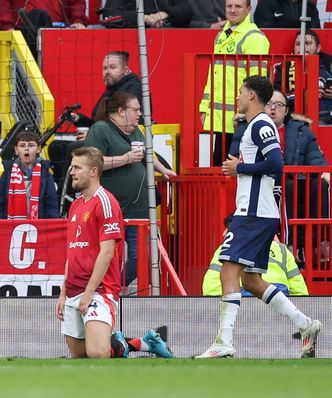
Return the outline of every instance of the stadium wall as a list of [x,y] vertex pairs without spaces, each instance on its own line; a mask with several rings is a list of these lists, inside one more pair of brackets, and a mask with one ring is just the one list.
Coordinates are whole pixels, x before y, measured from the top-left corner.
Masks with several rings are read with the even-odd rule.
[[[111,50],[127,50],[130,54],[130,68],[140,76],[139,48],[137,30],[133,29],[92,29],[82,30],[60,29],[45,29],[41,31],[42,55],[42,72],[55,99],[56,107],[56,117],[60,115],[64,107],[76,103],[82,103],[82,113],[90,115],[91,111],[104,89],[101,77],[103,56]],[[183,99],[185,95],[183,87],[183,78],[186,73],[183,67],[183,54],[188,53],[211,53],[213,49],[213,44],[217,31],[212,29],[152,29],[146,31],[150,90],[152,98],[152,118],[157,123],[183,123]],[[298,29],[271,29],[264,30],[271,43],[270,54],[291,54]],[[331,126],[320,126],[317,135],[328,159],[332,159],[332,151],[330,144]],[[332,54],[332,29],[317,30],[320,37],[323,50]],[[199,77],[205,82],[206,72]]]
[[[119,326],[127,337],[143,336],[149,328],[158,328],[163,326],[167,333],[167,342],[175,357],[189,357],[202,353],[214,340],[218,326],[219,298],[202,297],[149,297],[145,298],[133,297],[121,298]],[[55,298],[1,298],[0,327],[0,357],[15,357],[48,358],[67,357],[68,353],[63,337],[60,333],[60,321],[55,318]],[[297,330],[285,317],[281,317],[255,298],[243,298],[234,336],[234,343],[237,350],[236,358],[279,358],[284,359],[300,357],[301,344],[296,334]],[[329,297],[291,297],[292,301],[309,316],[320,319],[323,324],[323,329],[319,337],[316,349],[316,358],[332,358],[332,343],[330,337],[332,322],[331,310],[332,296]]]

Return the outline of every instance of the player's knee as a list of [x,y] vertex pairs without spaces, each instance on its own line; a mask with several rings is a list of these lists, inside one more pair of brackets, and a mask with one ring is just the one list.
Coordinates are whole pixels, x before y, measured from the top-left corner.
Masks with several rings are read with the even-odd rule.
[[99,347],[95,347],[87,349],[87,356],[88,358],[99,359],[105,359],[110,357],[110,350],[109,348]]

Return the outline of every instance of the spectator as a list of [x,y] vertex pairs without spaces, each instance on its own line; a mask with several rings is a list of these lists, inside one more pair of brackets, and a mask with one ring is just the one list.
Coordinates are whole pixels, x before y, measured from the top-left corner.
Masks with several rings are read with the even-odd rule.
[[[278,90],[274,90],[273,95],[265,108],[266,113],[270,116],[278,128],[283,156],[285,165],[324,166],[328,164],[318,144],[315,136],[308,126],[308,120],[301,116],[294,114],[288,116],[289,109],[287,97],[284,93]],[[322,203],[321,210],[323,219],[328,217],[329,201],[329,173],[324,173],[321,180],[322,194]],[[318,190],[318,178],[313,176],[310,185],[310,217],[315,218],[318,214],[317,198]],[[298,174],[298,217],[302,219],[305,215],[304,211],[305,183],[305,178]],[[289,177],[286,182],[286,208],[288,218],[293,218],[293,178]],[[246,127],[246,123],[241,123],[234,134],[234,139],[231,146],[230,153],[236,157],[239,153],[239,144]],[[292,230],[289,231],[288,243],[292,245]],[[303,242],[300,242],[300,246],[303,246]]]
[[[104,156],[104,171],[102,175],[101,182],[104,187],[112,192],[119,202],[123,213],[124,218],[135,219],[145,219],[149,217],[149,210],[145,164],[143,163],[144,153],[142,149],[132,146],[133,142],[141,142],[144,146],[144,136],[138,128],[138,124],[141,113],[139,101],[136,96],[130,93],[120,92],[105,100],[105,113],[100,116],[100,120],[91,127],[85,143],[86,146],[92,146],[98,148]],[[137,277],[137,226],[127,226],[125,230],[125,237],[128,248],[128,257],[126,265],[126,287]],[[162,165],[158,159],[154,158],[154,168],[166,178],[176,175],[176,173]]]
[[[204,90],[204,94],[200,104],[199,109],[204,130],[210,131],[213,116],[213,124],[215,135],[214,157],[213,161],[214,165],[221,165],[223,153],[228,153],[234,131],[233,124],[233,119],[235,111],[235,99],[238,93],[235,90],[235,68],[234,64],[226,66],[225,75],[226,80],[225,95],[226,104],[223,103],[223,80],[224,68],[220,60],[215,60],[214,71],[213,115],[211,111],[211,65],[210,67],[207,82]],[[265,35],[258,29],[256,25],[250,22],[250,12],[251,8],[249,0],[226,0],[226,12],[227,22],[222,31],[218,33],[215,40],[214,51],[215,54],[267,54],[269,50],[269,42]],[[238,86],[240,86],[247,73],[250,75],[258,72],[258,67],[252,67],[247,71],[247,65],[240,66],[241,62],[237,67],[237,78]],[[222,149],[222,133],[226,133],[226,148]],[[225,115],[225,131],[223,131],[223,115]]]
[[[91,118],[82,113],[72,113],[71,116],[76,126],[81,127],[91,127],[96,120],[95,120],[99,104],[103,102],[103,99],[112,97],[113,94],[119,92],[129,92],[137,96],[138,100],[142,105],[142,91],[141,82],[138,76],[131,71],[128,65],[129,57],[129,53],[125,51],[111,51],[104,57],[102,65],[102,78],[105,85],[105,91],[98,100],[91,113]],[[62,189],[63,178],[67,171],[71,160],[71,152],[77,148],[83,146],[87,133],[87,129],[77,129],[76,140],[78,141],[72,142],[53,140],[49,147],[49,154],[54,166],[58,180],[58,184]],[[142,116],[139,123],[143,123]],[[63,155],[59,158],[59,153]]]
[[[141,106],[142,106],[142,91],[141,82],[138,76],[131,71],[128,65],[129,57],[129,53],[125,51],[111,51],[104,57],[102,67],[102,78],[106,87],[104,92],[97,102],[92,111],[91,118],[88,117],[81,113],[72,114],[75,125],[82,126],[91,127],[94,122],[99,104],[103,98],[110,98],[115,92],[129,92],[135,95],[138,99]],[[86,136],[80,136],[78,140],[84,140]]]
[[[328,85],[328,79],[332,79],[332,56],[321,51],[320,39],[316,32],[308,30],[305,35],[305,45],[304,47],[305,55],[319,55],[320,64],[319,65],[319,99],[320,97],[319,106],[320,112],[325,111],[332,111],[332,88],[331,81]],[[294,92],[295,84],[295,65],[294,61],[289,61],[286,66],[286,90],[287,94],[291,94]],[[280,90],[282,89],[282,64],[276,64],[275,66],[274,87]],[[294,44],[294,55],[300,55],[300,32],[298,32]]]
[[[191,21],[193,13],[191,8],[186,0],[144,0],[144,16],[145,26],[153,28],[174,27],[188,27]],[[121,16],[121,20],[117,22],[117,27],[132,28],[137,27],[137,9],[136,0],[107,0],[103,12],[103,17],[108,18],[114,16]]]
[[59,217],[58,201],[54,181],[52,176],[49,172],[49,162],[44,160],[39,157],[41,150],[39,143],[39,137],[35,132],[23,130],[17,134],[15,141],[15,152],[16,158],[13,160],[3,160],[4,171],[0,180],[0,219],[32,219],[55,218]]
[[[287,246],[279,242],[277,236],[275,236],[270,248],[267,273],[262,275],[263,280],[274,285],[287,296],[289,295],[294,296],[303,296],[308,295],[307,287],[293,255],[288,249]],[[205,274],[202,288],[204,296],[222,296],[222,288],[220,278],[222,263],[219,259],[219,255],[222,247],[220,245],[215,252],[211,260],[210,266]],[[232,216],[228,216],[224,221],[226,228],[223,234],[225,236],[227,232],[227,227],[230,223],[232,219]],[[241,287],[241,292],[242,296],[252,296],[250,292]]]
[[[80,29],[86,28],[87,20],[85,14],[86,4],[85,0],[66,0],[62,1],[44,0],[0,0],[0,30],[19,29],[21,30],[36,60],[37,60],[37,49],[36,47],[37,33],[38,28],[50,28],[59,26]],[[23,24],[17,12],[21,8],[25,11],[36,31],[33,32]]]
[[[254,21],[259,28],[300,28],[301,24],[300,18],[302,15],[302,0],[259,0],[254,13]],[[308,0],[307,3],[307,17],[312,18],[307,24],[307,28],[320,28],[319,14],[316,5],[314,1]]]
[[189,27],[193,28],[206,28],[221,29],[226,22],[225,5],[225,0],[187,0],[193,12],[193,17]]

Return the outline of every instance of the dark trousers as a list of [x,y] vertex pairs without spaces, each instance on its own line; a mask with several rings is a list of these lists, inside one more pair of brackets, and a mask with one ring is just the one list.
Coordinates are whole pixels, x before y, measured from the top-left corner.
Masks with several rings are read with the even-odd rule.
[[227,159],[233,136],[233,134],[229,133],[225,133],[225,148],[223,148],[223,146],[222,137],[224,133],[216,132],[215,135],[215,141],[213,157],[213,165],[216,166],[221,166],[223,161]]

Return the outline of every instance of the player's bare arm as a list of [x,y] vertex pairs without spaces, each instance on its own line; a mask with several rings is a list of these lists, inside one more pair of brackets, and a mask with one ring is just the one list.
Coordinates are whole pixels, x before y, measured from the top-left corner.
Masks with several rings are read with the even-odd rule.
[[84,294],[83,294],[79,305],[80,311],[84,316],[87,312],[89,304],[90,305],[93,293],[96,291],[107,271],[111,261],[113,257],[115,246],[115,240],[108,240],[100,242],[100,251],[98,255],[95,263],[93,272],[86,287]]
[[222,169],[223,173],[227,176],[235,176],[238,174],[237,171],[237,166],[240,162],[238,158],[234,156],[229,154],[228,157],[229,158],[225,160],[222,165]]

